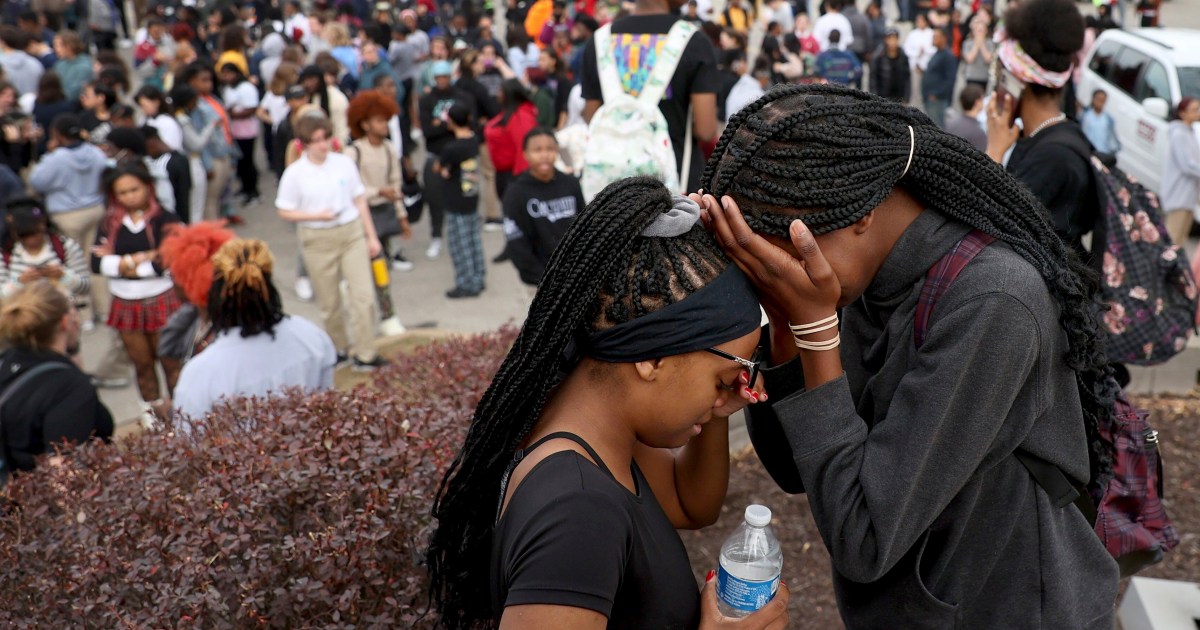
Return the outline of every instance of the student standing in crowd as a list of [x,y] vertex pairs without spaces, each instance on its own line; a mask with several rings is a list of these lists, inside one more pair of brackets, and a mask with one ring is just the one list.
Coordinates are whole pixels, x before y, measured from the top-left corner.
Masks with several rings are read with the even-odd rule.
[[32,471],[35,467],[35,457],[54,452],[55,445],[82,443],[93,438],[108,440],[113,435],[114,424],[110,412],[100,400],[87,375],[82,372],[73,359],[79,352],[81,329],[80,317],[70,300],[47,280],[38,279],[7,297],[0,308],[0,338],[8,348],[0,354],[0,395],[6,399],[0,410],[0,430],[4,437],[1,454],[4,476],[16,471]]
[[1189,97],[1181,100],[1176,111],[1176,119],[1168,125],[1168,156],[1163,168],[1162,207],[1167,213],[1167,227],[1173,243],[1180,245],[1185,244],[1193,222],[1194,213],[1200,200],[1200,149],[1193,126],[1200,121],[1200,100]]
[[[452,64],[448,61],[436,61],[430,65],[435,82],[431,90],[419,99],[420,125],[424,137],[427,156],[439,155],[454,137],[445,119],[446,112],[455,104],[462,104],[469,112],[476,108],[474,97],[452,85]],[[427,259],[436,259],[441,253],[444,216],[446,209],[446,184],[434,166],[435,160],[427,159],[422,180],[425,185],[425,199],[428,205],[431,224],[431,241],[426,252]]]
[[261,126],[255,115],[259,102],[258,89],[249,81],[236,64],[227,63],[219,69],[221,82],[224,86],[222,98],[230,119],[230,129],[232,136],[238,147],[238,158],[236,168],[240,183],[241,205],[254,205],[261,201],[258,190],[259,172],[254,159],[254,150]]
[[833,29],[829,34],[830,46],[816,57],[815,75],[825,82],[843,85],[857,85],[861,80],[863,72],[862,66],[855,54],[839,47],[841,32]]
[[378,91],[366,90],[358,93],[350,103],[349,120],[352,135],[355,139],[345,151],[355,162],[364,186],[368,205],[381,243],[383,256],[389,257],[388,239],[395,237],[411,238],[412,234],[403,202],[401,169],[392,142],[388,139],[389,121],[400,112],[399,105]]
[[576,216],[585,206],[579,179],[556,170],[555,163],[558,157],[559,148],[554,132],[541,126],[530,131],[523,140],[523,155],[528,167],[508,188],[503,198],[505,220],[506,252],[532,297],[545,272],[551,256]]
[[76,301],[86,301],[89,293],[91,273],[83,250],[77,242],[64,234],[50,222],[48,213],[32,198],[7,199],[5,217],[5,235],[0,247],[2,262],[0,266],[0,298],[7,298],[29,283],[44,279]]
[[225,228],[223,221],[210,221],[188,226],[174,225],[159,247],[162,264],[168,269],[182,305],[170,318],[160,334],[158,352],[161,361],[181,367],[206,348],[214,336],[207,309],[213,276],[212,257],[222,245],[236,236]]
[[[199,98],[195,90],[186,85],[178,85],[170,92],[170,100],[173,114],[182,134],[183,151],[188,155],[192,187],[188,207],[189,223],[197,223],[203,220],[207,199],[207,189],[210,184],[205,159],[205,152],[213,135],[219,132],[218,127],[220,120],[216,118],[204,118],[203,113],[197,114]],[[197,118],[203,119],[200,127],[195,127]]]
[[503,199],[514,177],[523,172],[528,166],[521,148],[525,137],[536,125],[537,112],[523,84],[516,79],[506,79],[501,86],[498,100],[500,112],[488,121],[484,128],[484,139],[496,171],[495,185],[498,197]]
[[[1005,18],[1006,39],[999,44],[997,51],[1002,79],[1007,75],[1022,87],[1019,94],[1008,94],[1006,99],[993,98],[989,104],[988,123],[988,155],[1000,164],[1011,147],[1005,169],[1029,188],[1049,212],[1053,224],[1060,237],[1087,261],[1091,256],[1083,244],[1083,236],[1091,231],[1097,220],[1099,204],[1092,185],[1091,146],[1078,124],[1070,120],[1061,108],[1063,90],[1070,80],[1072,66],[1084,39],[1084,23],[1074,3],[1067,0],[1030,0],[1008,11]],[[1017,117],[1023,122],[1020,127],[1014,124]],[[1048,24],[1055,25],[1053,29],[1044,28]]]
[[170,278],[166,277],[157,250],[169,226],[180,222],[174,214],[163,211],[154,195],[154,178],[139,161],[121,164],[104,175],[104,188],[108,201],[108,208],[92,249],[92,272],[106,276],[112,299],[107,325],[118,331],[136,371],[138,389],[147,412],[163,402],[157,369],[161,367],[165,373],[168,396],[179,373],[170,365],[161,363],[157,355],[158,335],[170,316],[180,305]]
[[240,224],[241,220],[233,215],[232,208],[226,200],[228,187],[232,173],[232,162],[238,155],[227,110],[213,95],[213,72],[207,65],[196,61],[184,69],[180,82],[193,90],[197,97],[194,106],[189,109],[192,129],[200,133],[216,121],[217,130],[209,135],[201,151],[201,156],[208,174],[203,217],[207,219],[226,217],[234,224]]
[[444,180],[443,186],[449,247],[455,275],[455,286],[446,292],[446,297],[454,299],[478,296],[485,288],[486,274],[480,233],[482,228],[478,210],[478,205],[482,180],[479,159],[480,142],[472,127],[470,110],[464,104],[456,103],[450,107],[445,116],[447,125],[454,138],[446,143],[436,157],[434,167]]
[[[156,129],[159,137],[173,151],[183,151],[183,133],[179,123],[170,112],[166,102],[166,98],[162,91],[155,87],[149,86],[144,86],[134,95],[134,101],[140,109],[142,124]],[[181,215],[186,214],[185,210]]]
[[995,44],[989,34],[989,26],[986,19],[982,16],[976,16],[970,22],[970,36],[962,45],[963,54],[962,61],[965,67],[964,76],[966,83],[978,86],[982,92],[986,92],[995,58]]
[[1107,94],[1103,89],[1098,89],[1093,92],[1090,104],[1081,114],[1079,121],[1082,130],[1096,151],[1105,155],[1115,157],[1122,147],[1115,129],[1115,122],[1110,113],[1105,110],[1107,99]]
[[57,59],[54,69],[61,79],[64,92],[70,100],[74,100],[78,98],[84,86],[93,79],[93,65],[92,58],[86,53],[87,49],[82,40],[76,32],[64,30],[55,34],[53,46]]
[[945,128],[945,115],[952,102],[957,74],[957,61],[947,46],[947,39],[945,33],[939,29],[933,33],[933,44],[935,51],[921,77],[921,90],[925,111],[939,127]]
[[[826,12],[818,17],[814,24],[814,36],[820,44],[822,52],[834,47],[840,50],[847,50],[854,42],[854,34],[849,20],[841,11],[844,6],[844,0],[826,0],[825,5]],[[838,44],[833,44],[830,39],[830,33],[836,30],[841,33]]]
[[[379,255],[381,249],[366,201],[365,190],[353,159],[332,151],[333,125],[325,115],[315,113],[301,116],[295,122],[295,134],[305,148],[301,157],[287,167],[279,183],[276,204],[280,218],[299,224],[300,249],[323,317],[325,330],[333,340],[338,353],[339,362],[352,358],[354,371],[369,371],[386,364],[374,347],[374,286],[369,261]],[[347,301],[343,305],[340,284],[343,279],[347,284]],[[349,313],[349,336],[343,312],[343,306]]]
[[[1058,506],[1014,454],[1019,450],[1059,468],[1077,485],[1107,474],[1113,455],[1098,433],[1112,421],[1114,389],[1102,347],[1092,293],[1082,278],[1090,272],[1055,232],[1035,196],[986,156],[939,129],[914,109],[850,89],[831,86],[782,86],[731,121],[707,164],[703,197],[710,226],[726,253],[748,272],[769,318],[765,375],[771,406],[751,406],[747,425],[757,452],[772,475],[789,492],[805,491],[831,558],[834,588],[846,627],[1001,627],[1110,628],[1118,589],[1118,565],[1075,505]],[[928,270],[961,245],[983,248],[938,300],[924,326],[915,323]],[[1071,0],[1031,0],[1020,8],[1060,1],[1079,17]]]
[[950,117],[946,124],[946,131],[967,141],[978,150],[987,152],[987,134],[978,118],[983,109],[983,91],[977,84],[968,84],[960,91],[959,102],[961,113],[951,112]]
[[[157,180],[164,180],[168,183],[171,194],[171,210],[184,224],[192,222],[190,205],[192,193],[192,180],[191,165],[187,157],[177,151],[173,151],[161,137],[157,127],[147,126],[140,130],[145,143],[145,159],[147,167]],[[166,199],[160,198],[163,203],[167,203]]]
[[281,297],[273,281],[274,259],[265,243],[259,240],[235,239],[224,244],[212,258],[212,284],[206,310],[214,337],[204,350],[183,366],[174,401],[175,409],[195,422],[203,417],[221,399],[242,396],[261,396],[273,393],[283,394],[289,388],[298,388],[310,392],[333,388],[333,371],[338,360],[334,344],[325,332],[304,318],[283,313]]
[[[689,40],[670,82],[668,92],[671,96],[660,101],[659,108],[666,120],[676,159],[676,167],[682,170],[689,114],[692,121],[692,158],[686,184],[686,190],[698,190],[703,164],[700,143],[711,142],[717,134],[717,106],[718,78],[716,52],[710,40],[702,35],[695,35]],[[632,13],[612,21],[612,51],[596,51],[594,37],[585,48],[582,78],[582,94],[585,100],[584,119],[590,121],[604,101],[596,58],[596,54],[611,54],[627,66],[621,76],[623,91],[629,94],[639,94],[649,75],[652,62],[675,22],[681,19],[677,12],[684,0],[638,0]]]
[[883,39],[883,43],[876,52],[871,64],[870,88],[872,93],[899,103],[908,103],[912,93],[911,82],[912,70],[909,59],[900,45],[898,31],[894,28],[890,28]]

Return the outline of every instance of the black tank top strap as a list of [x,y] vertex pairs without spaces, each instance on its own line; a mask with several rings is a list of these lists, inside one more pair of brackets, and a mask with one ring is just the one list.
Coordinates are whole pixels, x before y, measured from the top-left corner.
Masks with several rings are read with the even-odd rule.
[[584,440],[579,436],[571,432],[559,431],[547,435],[536,441],[528,447],[520,452],[520,458],[522,459],[538,447],[547,442],[556,439],[565,439],[573,441],[583,448],[590,456],[598,467],[611,477],[613,476],[610,470],[594,449]]
[[597,453],[589,444],[576,434],[569,432],[561,431],[548,434],[533,443],[527,448],[518,450],[506,468],[501,479],[500,495],[494,522],[498,522],[502,511],[504,499],[507,494],[509,481],[514,470],[528,454],[546,442],[556,439],[568,439],[583,447],[600,469],[614,480],[615,477],[607,466]]

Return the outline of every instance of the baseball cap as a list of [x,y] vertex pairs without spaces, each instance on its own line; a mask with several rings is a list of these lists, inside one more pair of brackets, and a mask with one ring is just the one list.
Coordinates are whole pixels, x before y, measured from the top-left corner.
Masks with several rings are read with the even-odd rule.
[[899,36],[899,31],[895,28],[888,28],[885,33],[885,37],[894,36]]
[[434,62],[432,69],[432,74],[434,77],[441,76],[447,76],[451,75],[453,71],[451,63],[449,61],[442,60]]
[[293,85],[287,88],[284,95],[286,100],[292,100],[306,98],[309,96],[303,86],[297,85]]

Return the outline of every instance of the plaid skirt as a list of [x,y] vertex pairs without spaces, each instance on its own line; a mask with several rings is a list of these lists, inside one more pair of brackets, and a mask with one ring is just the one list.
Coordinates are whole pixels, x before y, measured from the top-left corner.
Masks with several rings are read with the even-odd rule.
[[159,295],[139,300],[127,300],[113,296],[107,323],[109,327],[122,332],[157,332],[164,328],[169,317],[182,306],[173,288]]

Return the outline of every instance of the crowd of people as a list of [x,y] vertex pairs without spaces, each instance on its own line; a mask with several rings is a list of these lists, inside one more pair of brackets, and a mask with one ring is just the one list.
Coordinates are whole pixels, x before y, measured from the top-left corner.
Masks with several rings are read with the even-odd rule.
[[[430,230],[425,259],[451,258],[445,299],[468,301],[485,293],[491,264],[511,262],[533,301],[520,338],[478,408],[469,435],[439,494],[429,561],[438,613],[452,626],[492,619],[546,627],[784,627],[788,591],[738,625],[718,613],[711,584],[698,592],[676,529],[709,526],[719,514],[728,477],[728,416],[746,407],[751,440],[776,482],[788,492],[806,491],[831,557],[842,616],[850,627],[925,625],[1099,627],[1111,625],[1118,570],[1081,515],[1055,506],[1012,455],[1025,448],[1082,484],[1110,465],[1096,428],[1111,412],[1109,373],[1083,283],[1086,235],[1097,220],[1089,156],[1121,151],[1102,93],[1075,95],[1072,73],[1099,31],[1116,27],[1106,12],[1085,21],[1071,0],[1011,0],[1002,20],[987,2],[900,2],[896,17],[876,3],[730,0],[717,11],[706,1],[508,0],[503,33],[477,3],[254,2],[199,11],[191,3],[152,2],[135,17],[110,0],[92,0],[64,13],[24,10],[0,30],[0,192],[5,210],[0,287],[0,401],[6,466],[24,471],[55,442],[110,438],[114,425],[95,388],[135,385],[148,420],[172,414],[197,421],[223,397],[332,387],[335,365],[368,372],[387,364],[374,343],[380,330],[404,331],[391,306],[388,274],[417,266],[404,247],[416,228]],[[658,96],[656,127],[678,190],[645,176],[584,193],[601,154],[590,126],[618,103]],[[924,275],[943,255],[982,233],[989,241],[913,347]],[[1193,137],[1190,149],[1171,154],[1177,179],[1165,209],[1192,212],[1200,192],[1200,154]],[[278,262],[263,241],[236,237],[237,226],[266,219],[294,227],[299,257]],[[321,325],[285,313],[274,271],[294,264],[296,297],[318,303]],[[107,351],[89,375],[77,359],[82,331]],[[1171,138],[1192,133],[1200,103],[1184,99]],[[482,232],[503,230],[506,248],[491,262],[483,255]],[[136,21],[130,65],[115,49],[126,17]]]

